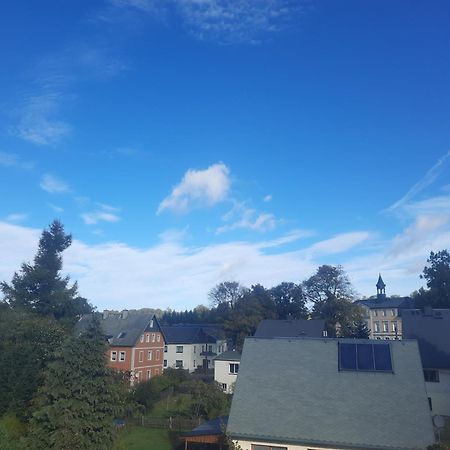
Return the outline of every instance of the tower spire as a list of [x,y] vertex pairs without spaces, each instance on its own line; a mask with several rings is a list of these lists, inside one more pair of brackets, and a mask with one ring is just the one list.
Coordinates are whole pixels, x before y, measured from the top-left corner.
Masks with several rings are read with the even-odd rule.
[[381,274],[379,274],[379,277],[376,285],[377,291],[377,296],[378,298],[382,298],[386,297],[385,290],[386,285],[383,280],[381,276]]

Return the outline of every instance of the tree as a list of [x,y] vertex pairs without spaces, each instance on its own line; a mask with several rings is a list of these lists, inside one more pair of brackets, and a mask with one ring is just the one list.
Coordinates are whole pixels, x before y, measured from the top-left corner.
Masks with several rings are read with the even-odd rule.
[[354,295],[354,291],[348,277],[341,266],[335,266],[323,265],[318,268],[317,273],[302,283],[306,293],[306,298],[313,304],[312,313],[312,317],[316,319],[325,319],[327,330],[329,336],[335,336],[337,328],[341,327],[344,331],[353,320],[354,308],[352,301]]
[[270,294],[275,302],[277,314],[279,319],[286,319],[290,318],[297,319],[306,319],[308,316],[308,311],[306,307],[306,298],[304,294],[302,286],[300,284],[296,284],[292,282],[283,282],[269,290]]
[[11,284],[4,282],[0,283],[0,289],[3,293],[6,301],[13,309],[21,309],[43,315],[52,315],[58,319],[65,319],[72,322],[81,315],[93,311],[87,300],[77,295],[77,283],[69,284],[70,278],[60,274],[62,267],[62,252],[71,245],[72,237],[64,232],[64,226],[56,219],[42,234],[39,241],[38,251],[34,259],[33,264],[23,263],[20,272],[14,274]]
[[428,289],[421,288],[414,296],[416,306],[422,308],[426,306],[430,306],[434,308],[450,308],[450,255],[447,250],[443,250],[436,253],[432,252],[427,260],[430,266],[425,266],[423,272],[420,276],[421,279],[425,279]]
[[218,284],[209,292],[208,296],[213,306],[217,306],[224,303],[228,304],[231,309],[235,306],[236,302],[243,297],[247,289],[235,281],[226,281]]
[[360,306],[353,303],[348,308],[343,315],[339,324],[339,328],[338,333],[339,337],[366,339],[370,338],[370,331],[364,318],[364,312]]
[[45,449],[99,450],[112,448],[115,435],[113,419],[122,414],[125,397],[125,388],[123,380],[118,373],[107,368],[105,359],[106,345],[98,318],[94,317],[91,323],[83,334],[66,340],[54,361],[50,363],[44,375],[44,383],[40,388],[35,400],[36,408],[30,423],[30,442],[35,450]]

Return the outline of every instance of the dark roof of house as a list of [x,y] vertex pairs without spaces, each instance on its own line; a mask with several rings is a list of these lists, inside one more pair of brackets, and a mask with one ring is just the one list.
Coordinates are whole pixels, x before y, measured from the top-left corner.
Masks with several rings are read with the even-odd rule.
[[420,310],[405,310],[402,314],[402,334],[403,338],[412,339],[417,339],[423,367],[433,369],[450,369],[450,309],[426,309],[424,312]]
[[356,300],[355,303],[358,304],[363,305],[371,309],[397,308],[402,309],[408,309],[413,308],[414,304],[412,299],[409,297],[390,297],[380,296],[380,297],[368,299]]
[[[417,341],[389,341],[393,372],[384,373],[347,371],[339,371],[338,356],[339,342],[367,344],[368,340],[322,338],[266,339],[253,337],[245,340],[237,383],[232,402],[227,431],[232,439],[248,440],[309,446],[321,446],[333,448],[408,450],[424,449],[435,441],[418,348]],[[385,341],[369,341],[375,345],[386,345]],[[270,354],[270,365],[266,356]]]
[[217,339],[204,331],[202,327],[198,326],[197,327],[191,326],[163,326],[162,328],[165,336],[165,340],[166,344],[184,344],[207,343],[215,343]]
[[262,320],[259,324],[254,336],[257,337],[264,337],[268,338],[273,337],[323,337],[323,332],[325,329],[325,320],[318,319],[316,320]]
[[175,323],[177,324],[166,325],[162,324],[164,326],[190,328],[201,328],[207,334],[217,339],[225,339],[225,335],[223,327],[221,324],[211,323],[202,324],[184,323]]
[[134,346],[144,331],[155,332],[163,332],[155,315],[138,311],[124,311],[120,312],[112,311],[105,311],[102,313],[96,313],[85,315],[78,321],[75,327],[75,332],[80,333],[85,330],[88,325],[93,318],[95,314],[100,320],[103,331],[111,346],[122,346],[127,347]]
[[205,422],[200,425],[189,432],[183,433],[183,437],[197,436],[216,435],[222,435],[226,428],[228,421],[228,416],[221,416],[214,419]]
[[214,360],[229,361],[240,361],[241,357],[241,353],[237,351],[231,350],[232,351],[227,351],[222,353],[214,358]]

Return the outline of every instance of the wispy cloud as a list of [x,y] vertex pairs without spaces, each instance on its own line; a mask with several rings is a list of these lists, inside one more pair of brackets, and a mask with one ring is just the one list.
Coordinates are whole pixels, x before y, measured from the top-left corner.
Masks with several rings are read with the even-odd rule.
[[4,152],[0,152],[0,166],[8,167],[12,167],[25,170],[32,170],[35,165],[35,163],[31,161],[26,161],[16,154],[12,153]]
[[273,197],[271,196],[273,195],[268,194],[270,195],[266,195],[263,199],[263,201],[267,203],[267,202],[271,202]]
[[117,213],[121,210],[119,208],[113,207],[109,205],[103,204],[98,204],[98,208],[94,211],[83,213],[82,212],[81,217],[86,225],[94,225],[100,222],[107,222],[112,223],[120,221],[120,217]]
[[28,214],[22,213],[11,213],[13,214],[9,214],[5,219],[5,221],[10,222],[22,222],[28,219]]
[[276,218],[272,213],[262,212],[258,212],[254,209],[247,207],[245,202],[235,202],[235,203],[232,209],[222,217],[222,221],[231,222],[219,227],[216,231],[218,234],[239,229],[245,229],[262,232],[269,231],[275,229],[277,222]]
[[450,150],[442,156],[426,173],[417,183],[413,185],[403,197],[386,209],[387,212],[394,212],[405,207],[409,203],[421,192],[427,187],[431,185],[437,178],[441,172],[444,165],[447,161],[450,156]]
[[339,234],[329,239],[317,242],[308,248],[305,253],[316,255],[321,254],[328,254],[328,255],[345,252],[361,244],[371,238],[372,234],[366,231],[361,231],[357,232],[351,232]]
[[160,204],[157,211],[158,214],[165,210],[168,210],[179,213],[185,213],[195,208],[206,207],[210,207],[226,199],[229,192],[231,183],[230,176],[230,172],[226,165],[222,163],[212,165],[204,170],[200,170],[188,169],[180,183],[174,187],[170,195],[163,200]]
[[171,16],[182,23],[187,32],[198,40],[212,40],[223,44],[246,43],[258,43],[283,30],[296,24],[303,9],[300,0],[150,0],[111,0],[111,4],[117,7],[133,9],[159,18]]
[[70,191],[69,185],[65,182],[51,174],[45,174],[42,178],[40,183],[40,187],[44,190],[50,193],[65,193]]
[[64,212],[64,209],[62,207],[55,205],[51,203],[48,203],[48,206],[55,212],[59,213]]
[[24,100],[22,106],[16,111],[20,118],[18,123],[14,129],[14,133],[20,138],[35,144],[42,145],[53,145],[58,143],[71,132],[71,126],[67,123],[57,118],[60,111],[63,98],[63,94],[56,92],[30,96]]

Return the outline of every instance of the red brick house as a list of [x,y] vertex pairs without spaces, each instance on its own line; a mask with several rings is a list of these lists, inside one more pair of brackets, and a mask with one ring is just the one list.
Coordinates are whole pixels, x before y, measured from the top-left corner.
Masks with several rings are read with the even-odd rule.
[[[156,316],[142,311],[130,311],[124,310],[120,312],[106,310],[102,313],[98,313],[104,334],[109,343],[107,354],[108,365],[112,368],[130,373],[131,383],[147,380],[154,376],[162,374],[163,369],[164,335]],[[81,331],[89,322],[93,318],[93,314],[82,316],[76,328]]]

